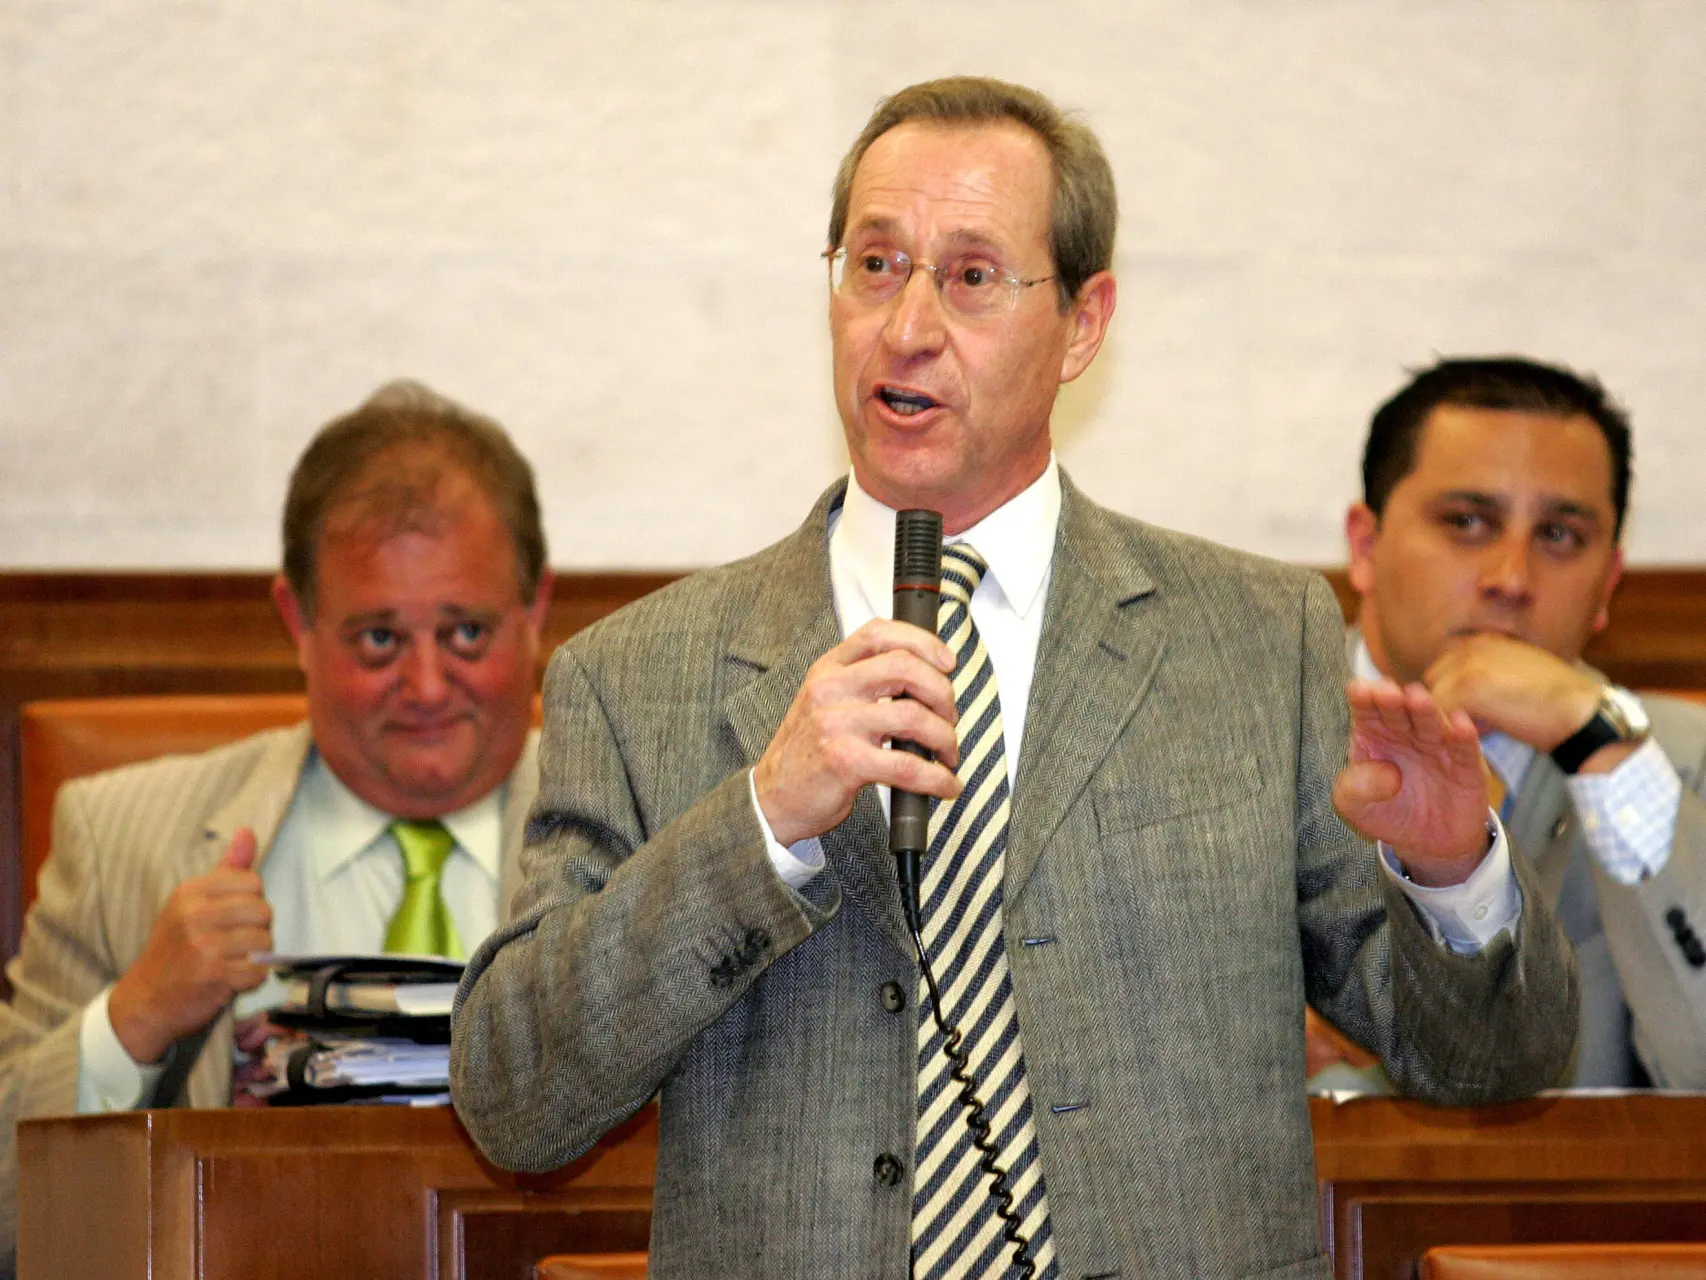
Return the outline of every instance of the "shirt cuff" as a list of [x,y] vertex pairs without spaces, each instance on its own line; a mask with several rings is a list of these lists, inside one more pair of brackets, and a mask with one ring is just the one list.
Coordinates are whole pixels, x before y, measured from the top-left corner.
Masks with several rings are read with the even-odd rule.
[[1572,775],[1565,780],[1591,852],[1618,884],[1633,885],[1659,872],[1669,860],[1679,814],[1682,788],[1676,769],[1656,740],[1649,738],[1610,773]]
[[820,838],[812,837],[798,842],[791,846],[783,846],[777,841],[758,802],[754,772],[749,770],[749,787],[753,808],[764,837],[771,863],[780,878],[792,889],[800,889],[822,871],[825,861]]
[[1492,847],[1469,877],[1461,884],[1436,888],[1419,885],[1406,878],[1392,849],[1383,842],[1379,846],[1382,869],[1417,907],[1434,938],[1462,956],[1478,953],[1503,930],[1513,929],[1520,917],[1522,900],[1511,863],[1508,840],[1496,815],[1490,815],[1490,828],[1494,834]]
[[96,1114],[134,1109],[152,1092],[164,1070],[164,1063],[148,1065],[136,1063],[124,1048],[112,1027],[108,1006],[111,989],[110,985],[85,1007],[80,1024],[77,1087],[77,1110],[79,1114]]

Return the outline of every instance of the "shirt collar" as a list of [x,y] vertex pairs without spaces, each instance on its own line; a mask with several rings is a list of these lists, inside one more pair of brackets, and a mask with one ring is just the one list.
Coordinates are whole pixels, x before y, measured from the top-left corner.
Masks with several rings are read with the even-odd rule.
[[[1062,503],[1062,490],[1057,462],[1052,453],[1044,472],[1031,485],[968,530],[946,539],[949,544],[966,543],[977,549],[989,567],[984,582],[993,581],[1015,613],[1024,619],[1039,605],[1049,573]],[[873,615],[885,618],[892,616],[895,511],[864,492],[855,477],[850,477],[836,528],[855,579]]]
[[[318,880],[328,879],[386,835],[393,818],[356,795],[331,769],[317,750],[311,750],[296,800],[308,839],[312,872]],[[472,858],[494,883],[499,879],[504,785],[464,808],[440,818],[453,837],[457,848]]]
[[[1535,755],[1533,748],[1497,730],[1490,730],[1479,737],[1483,753],[1487,762],[1498,774],[1510,793],[1518,790]],[[1353,674],[1359,678],[1369,680],[1382,680],[1387,678],[1379,669],[1372,658],[1365,639],[1359,633],[1356,650],[1352,659]]]

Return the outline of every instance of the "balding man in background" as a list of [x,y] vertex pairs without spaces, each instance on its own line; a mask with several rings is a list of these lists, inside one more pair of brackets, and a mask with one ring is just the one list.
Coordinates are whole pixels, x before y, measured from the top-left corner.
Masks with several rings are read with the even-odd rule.
[[161,759],[67,783],[55,803],[52,850],[9,977],[14,995],[0,1012],[0,1255],[9,1271],[15,1242],[15,1122],[26,1117],[165,1105],[222,1106],[232,1101],[235,1054],[260,1049],[273,987],[251,953],[433,952],[461,959],[501,921],[517,880],[515,859],[538,777],[530,725],[538,650],[551,584],[532,470],[499,426],[416,383],[393,383],[318,433],[294,468],[285,505],[283,572],[273,590],[306,680],[309,720],[194,756]]

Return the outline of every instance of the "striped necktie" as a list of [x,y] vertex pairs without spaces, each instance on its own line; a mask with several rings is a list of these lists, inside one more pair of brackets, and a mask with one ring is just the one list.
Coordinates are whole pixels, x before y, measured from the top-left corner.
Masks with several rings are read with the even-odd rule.
[[[1012,1198],[1013,1210],[1030,1245],[1037,1278],[1057,1277],[1045,1187],[1003,933],[1003,872],[1009,829],[1009,789],[1000,705],[992,663],[970,614],[970,600],[987,566],[968,545],[945,547],[938,632],[957,656],[952,682],[958,713],[960,797],[934,807],[922,889],[922,935],[942,994],[945,1020],[964,1034],[963,1044]],[[919,989],[917,1149],[912,1225],[913,1276],[918,1280],[989,1280],[1014,1274],[1014,1246],[1003,1237],[992,1178],[982,1170],[939,1031],[930,1013],[927,990],[921,975]]]
[[387,929],[383,946],[386,952],[464,958],[464,951],[441,891],[443,867],[454,847],[454,836],[437,819],[424,822],[397,820],[389,828],[402,854],[405,876],[402,899]]

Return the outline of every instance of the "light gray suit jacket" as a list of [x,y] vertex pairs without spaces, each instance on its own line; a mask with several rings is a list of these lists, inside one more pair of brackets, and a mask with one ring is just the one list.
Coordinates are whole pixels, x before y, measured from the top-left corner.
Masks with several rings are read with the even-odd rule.
[[1632,1084],[1635,1058],[1655,1086],[1706,1090],[1706,968],[1690,965],[1682,941],[1688,932],[1706,929],[1706,740],[1706,709],[1673,699],[1644,694],[1655,737],[1682,778],[1683,792],[1669,860],[1658,874],[1629,887],[1614,880],[1592,854],[1560,769],[1545,755],[1536,756],[1516,797],[1509,824],[1514,845],[1533,860],[1546,900],[1554,908],[1576,948],[1582,983],[1581,1032],[1572,1082],[1581,1085]]
[[[128,766],[67,783],[55,800],[52,852],[42,867],[36,902],[26,920],[19,954],[6,967],[14,996],[0,1007],[0,1274],[10,1270],[15,1240],[15,1121],[33,1116],[75,1114],[81,1010],[139,958],[159,911],[178,884],[212,869],[239,827],[253,828],[263,862],[292,799],[312,741],[305,723],[258,734],[213,751]],[[229,1009],[212,1026],[186,1076],[180,1097],[153,1099],[157,1105],[224,1106],[230,1102],[234,1039]],[[509,780],[505,805],[500,908],[512,901],[520,880],[518,855],[525,818],[537,788],[537,755],[531,739]]]
[[[1096,507],[1067,484],[1016,787],[1005,886],[1008,947],[1063,1275],[1323,1277],[1302,1066],[1304,997],[1375,1044],[1412,1093],[1453,1102],[1515,1097],[1556,1078],[1574,1029],[1574,975],[1567,942],[1544,906],[1525,912],[1519,932],[1466,959],[1436,946],[1402,895],[1385,896],[1370,849],[1342,826],[1328,800],[1346,734],[1340,614],[1320,577],[1139,524]],[[906,1276],[911,1189],[872,1176],[880,1154],[913,1162],[917,1008],[885,1009],[884,983],[914,991],[917,977],[876,797],[866,788],[849,819],[823,837],[828,869],[797,894],[772,871],[747,779],[815,659],[840,639],[827,570],[827,520],[837,485],[793,536],[748,560],[681,581],[580,634],[555,654],[547,683],[539,804],[530,820],[516,919],[478,950],[461,987],[453,1037],[453,1088],[464,1123],[490,1157],[511,1168],[548,1169],[573,1158],[657,1093],[662,1111],[650,1265],[655,1277]]]

